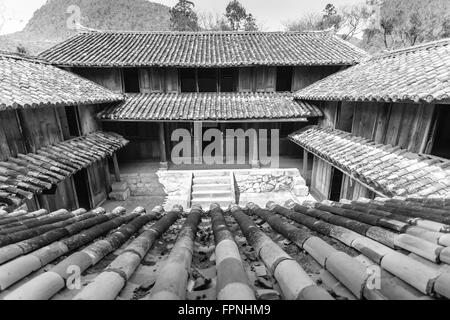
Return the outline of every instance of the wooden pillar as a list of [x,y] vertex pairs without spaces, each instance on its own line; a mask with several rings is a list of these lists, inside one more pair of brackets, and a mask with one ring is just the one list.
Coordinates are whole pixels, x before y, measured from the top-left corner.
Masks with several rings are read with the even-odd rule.
[[165,135],[164,124],[165,123],[161,122],[159,124],[159,139],[160,159],[160,169],[167,170],[168,168],[167,156],[166,151],[166,146]]
[[113,160],[114,172],[116,182],[120,182],[121,180],[119,167],[117,158],[117,154],[115,153],[114,152],[112,159]]
[[307,178],[308,162],[308,151],[305,149],[303,149],[303,167],[302,171],[304,179],[306,180]]

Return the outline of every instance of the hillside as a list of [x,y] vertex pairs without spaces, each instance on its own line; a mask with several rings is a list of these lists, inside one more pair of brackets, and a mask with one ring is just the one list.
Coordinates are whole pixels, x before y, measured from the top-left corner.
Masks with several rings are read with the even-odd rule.
[[36,11],[28,23],[22,31],[7,35],[0,36],[0,50],[17,51],[17,47],[21,46],[30,54],[36,54],[73,35],[77,31],[67,28],[67,21],[71,14],[66,13],[69,6],[74,5],[78,6],[81,10],[81,24],[86,27],[94,29],[105,30],[141,30],[150,31],[169,30],[170,25],[169,16],[169,7],[159,4],[150,2],[146,0],[48,0],[46,4]]

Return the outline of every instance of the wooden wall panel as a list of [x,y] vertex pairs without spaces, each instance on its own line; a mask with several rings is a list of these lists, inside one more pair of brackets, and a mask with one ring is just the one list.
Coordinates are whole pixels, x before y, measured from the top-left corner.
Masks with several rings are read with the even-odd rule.
[[105,183],[106,180],[105,175],[105,158],[104,160],[96,162],[86,169],[88,173],[89,186],[91,197],[92,203],[92,207],[97,207],[107,199],[107,191],[108,193],[107,187]]
[[324,101],[320,103],[320,109],[323,111],[324,115],[318,122],[319,127],[324,128],[335,128],[336,119],[337,113],[338,102],[330,101]]
[[413,152],[423,152],[428,138],[434,111],[434,105],[411,104],[389,103],[367,103],[357,102],[355,109],[352,134],[373,140],[378,143],[400,146]]
[[54,108],[41,108],[37,109],[20,110],[18,111],[21,122],[22,130],[26,147],[28,152],[35,152],[42,147],[62,141],[63,135],[59,123],[59,119]]
[[123,83],[122,70],[117,68],[73,68],[72,71],[111,90],[117,92],[124,92],[124,87]]
[[91,133],[97,131],[101,130],[101,124],[97,121],[95,119],[95,115],[100,111],[100,107],[97,105],[84,105],[86,106],[82,106],[78,107],[79,122],[82,135],[86,135]]
[[41,208],[45,209],[51,212],[61,209],[66,209],[70,211],[78,208],[78,204],[75,191],[73,187],[73,178],[71,177],[59,183],[56,187],[56,192],[53,194],[41,194],[36,196],[38,200]]
[[371,198],[372,198],[372,192],[356,181],[352,179],[347,175],[344,174],[342,183],[340,199],[356,200],[362,197]]
[[337,66],[301,66],[297,67],[294,67],[293,76],[292,91],[297,91],[306,87],[330,75],[339,71],[341,67]]
[[11,156],[13,157],[20,153],[27,153],[20,128],[17,118],[16,111],[10,110],[8,111],[1,111],[0,114],[0,161],[8,160],[6,159]]
[[319,158],[314,157],[313,163],[311,183],[310,189],[313,196],[317,198],[317,200],[321,200],[328,199],[329,197],[331,184],[332,166]]

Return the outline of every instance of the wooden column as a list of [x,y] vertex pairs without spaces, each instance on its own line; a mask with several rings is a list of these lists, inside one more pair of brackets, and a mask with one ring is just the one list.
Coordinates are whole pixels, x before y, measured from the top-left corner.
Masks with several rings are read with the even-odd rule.
[[303,149],[303,168],[302,170],[304,179],[307,180],[308,161],[308,151],[305,149]]
[[161,122],[159,124],[159,139],[160,159],[160,169],[166,170],[168,169],[168,165],[166,151],[166,146],[165,135],[164,124],[165,123]]
[[119,167],[117,158],[117,154],[115,152],[112,157],[114,169],[114,173],[116,182],[120,182],[121,180]]

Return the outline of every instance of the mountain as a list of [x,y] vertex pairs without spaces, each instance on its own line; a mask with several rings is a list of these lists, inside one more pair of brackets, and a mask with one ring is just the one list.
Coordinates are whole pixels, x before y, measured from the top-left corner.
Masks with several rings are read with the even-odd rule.
[[170,30],[170,24],[169,7],[144,0],[48,0],[41,8],[37,10],[22,31],[11,34],[0,36],[0,50],[15,51],[24,51],[29,54],[36,54],[74,35],[77,31],[69,28],[67,22],[70,17],[80,16],[80,24],[84,27],[99,30],[155,31]]

